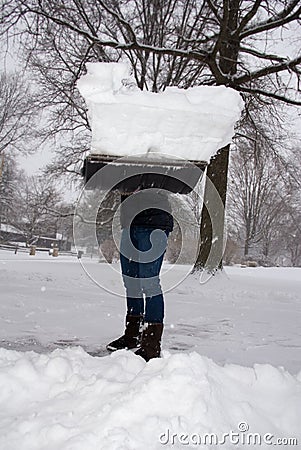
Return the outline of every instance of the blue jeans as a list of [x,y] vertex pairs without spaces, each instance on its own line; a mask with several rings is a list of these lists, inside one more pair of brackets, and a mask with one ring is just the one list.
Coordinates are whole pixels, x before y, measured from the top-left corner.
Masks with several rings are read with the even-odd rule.
[[164,316],[164,301],[159,276],[167,243],[167,237],[170,232],[147,227],[133,226],[130,229],[125,227],[122,231],[120,249],[120,257],[123,280],[126,289],[127,299],[127,313],[131,315],[141,315],[145,314],[144,320],[149,323],[162,323]]

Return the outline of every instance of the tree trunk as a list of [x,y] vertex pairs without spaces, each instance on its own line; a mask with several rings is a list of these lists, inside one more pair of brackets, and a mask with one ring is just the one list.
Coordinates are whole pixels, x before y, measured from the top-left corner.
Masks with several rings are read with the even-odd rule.
[[[211,160],[207,170],[207,177],[204,196],[204,200],[201,221],[201,234],[199,254],[195,266],[195,270],[200,270],[205,269],[210,272],[214,272],[218,268],[222,269],[222,260],[224,244],[224,213],[219,215],[219,222],[217,227],[219,236],[212,236],[212,218],[208,212],[209,202],[207,185],[208,181],[213,183],[222,201],[224,209],[226,202],[227,180],[230,144],[218,151],[217,155]],[[237,71],[237,64],[239,49],[239,41],[233,38],[233,31],[236,30],[238,23],[238,15],[240,0],[231,0],[227,6],[227,2],[224,3],[224,7],[223,14],[223,22],[221,26],[221,31],[222,39],[218,50],[219,56],[219,65],[221,74],[229,74],[234,75]],[[216,80],[217,85],[225,84],[226,80],[222,76]],[[210,252],[214,254],[214,258],[210,256]]]
[[249,240],[250,239],[246,238],[244,248],[244,257],[247,257],[249,252]]
[[[213,272],[218,268],[222,268],[222,259],[224,247],[224,208],[226,200],[227,182],[227,177],[229,158],[229,145],[219,150],[217,154],[211,161],[207,169],[207,178],[205,187],[204,198],[201,221],[201,234],[199,254],[195,266],[195,270],[205,269],[209,272]],[[219,195],[221,202],[215,201],[214,205],[208,204],[216,198],[212,195],[212,184],[216,190],[215,195]]]

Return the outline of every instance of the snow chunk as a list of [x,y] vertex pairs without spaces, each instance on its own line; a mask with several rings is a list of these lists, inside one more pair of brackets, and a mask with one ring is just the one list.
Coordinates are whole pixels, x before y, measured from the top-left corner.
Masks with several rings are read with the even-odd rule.
[[134,82],[130,77],[130,71],[128,65],[123,63],[87,63],[87,74],[79,79],[77,86],[87,105],[92,132],[91,153],[95,153],[122,156],[152,152],[162,153],[186,159],[209,161],[210,157],[214,155],[218,149],[230,143],[234,133],[234,126],[239,117],[244,104],[238,91],[223,86],[202,86],[185,89],[174,87],[168,87],[164,92],[156,93],[139,90]]
[[[193,439],[212,432],[221,441],[223,433],[240,432],[241,444],[244,432],[257,433],[263,437],[267,433],[273,436],[273,443],[278,438],[293,438],[301,441],[300,421],[301,411],[301,381],[282,369],[266,365],[256,365],[253,369],[234,365],[220,366],[211,360],[196,353],[171,355],[164,351],[164,358],[152,360],[148,363],[129,351],[120,351],[104,358],[92,358],[80,348],[59,350],[47,355],[39,355],[33,352],[21,353],[0,349],[0,448],[14,450],[39,450],[43,448],[50,450],[107,450],[160,449],[167,441],[176,448],[182,448],[181,440],[183,436],[194,447]],[[234,447],[227,440],[224,449],[229,450]],[[252,448],[270,448],[256,445]]]

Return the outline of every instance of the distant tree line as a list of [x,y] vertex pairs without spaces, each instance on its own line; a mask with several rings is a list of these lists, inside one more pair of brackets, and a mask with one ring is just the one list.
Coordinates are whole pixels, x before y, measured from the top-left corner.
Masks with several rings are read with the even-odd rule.
[[[57,233],[62,235],[71,242],[72,236],[73,205],[70,205],[63,201],[62,195],[57,189],[53,180],[40,176],[27,176],[25,172],[18,168],[15,158],[2,151],[2,167],[0,179],[0,223],[13,228],[23,239],[26,245],[32,245],[39,237],[55,237]],[[0,229],[0,242],[5,242],[5,238],[1,234]]]

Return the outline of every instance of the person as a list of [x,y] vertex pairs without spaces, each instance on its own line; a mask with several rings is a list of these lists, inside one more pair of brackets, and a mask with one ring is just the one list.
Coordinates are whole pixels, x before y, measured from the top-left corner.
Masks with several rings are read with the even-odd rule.
[[135,353],[148,361],[153,358],[160,357],[161,349],[161,341],[164,325],[164,300],[160,280],[160,273],[169,235],[173,228],[173,219],[170,204],[165,191],[151,189],[149,190],[139,190],[133,193],[121,195],[120,221],[122,230],[120,246],[120,260],[123,280],[126,291],[126,304],[127,308],[124,335],[106,345],[109,351],[138,348]]

